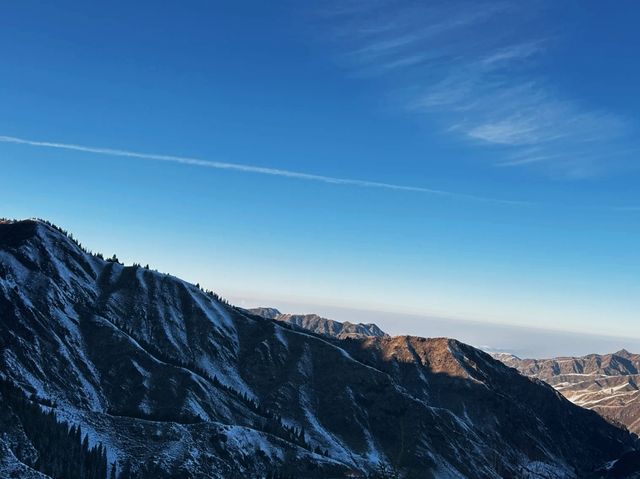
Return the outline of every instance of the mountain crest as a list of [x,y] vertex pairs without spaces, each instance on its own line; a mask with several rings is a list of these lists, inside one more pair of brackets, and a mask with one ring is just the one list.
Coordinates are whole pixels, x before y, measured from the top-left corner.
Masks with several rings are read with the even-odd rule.
[[[353,324],[337,323],[313,314],[308,323],[348,335],[343,340],[309,333],[294,325],[307,316],[288,315],[288,321],[266,319],[231,305],[185,281],[135,265],[127,266],[89,254],[64,231],[40,221],[0,222],[0,370],[4,386],[0,394],[0,477],[10,475],[5,465],[33,472],[51,455],[38,455],[40,429],[47,427],[65,434],[68,426],[87,433],[77,449],[87,454],[98,450],[96,462],[144,479],[258,477],[345,477],[352,470],[365,477],[381,469],[401,471],[407,479],[429,477],[460,477],[469,478],[532,477],[522,471],[544,471],[549,478],[586,477],[597,468],[635,446],[634,436],[563,399],[549,386],[527,378],[471,346],[446,338],[427,339],[410,336],[362,335]],[[53,454],[52,465],[66,470],[66,456]],[[24,414],[23,404],[50,415]],[[3,395],[21,391],[22,398],[10,401]]]
[[315,333],[340,339],[352,338],[381,337],[389,336],[376,325],[371,323],[366,324],[362,323],[341,322],[325,318],[315,314],[283,314],[275,308],[260,307],[248,310],[252,313],[266,318],[288,323]]

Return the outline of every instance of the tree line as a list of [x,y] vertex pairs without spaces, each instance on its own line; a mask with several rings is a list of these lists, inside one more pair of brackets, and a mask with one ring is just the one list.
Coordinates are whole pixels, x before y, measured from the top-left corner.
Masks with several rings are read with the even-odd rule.
[[37,452],[37,458],[31,463],[25,458],[25,463],[34,469],[54,478],[75,479],[107,479],[107,473],[108,467],[106,449],[101,443],[90,447],[88,435],[83,434],[80,426],[69,425],[66,421],[58,420],[52,407],[46,413],[37,401],[28,398],[21,389],[8,380],[0,379],[0,390],[3,406],[17,417],[27,437]]

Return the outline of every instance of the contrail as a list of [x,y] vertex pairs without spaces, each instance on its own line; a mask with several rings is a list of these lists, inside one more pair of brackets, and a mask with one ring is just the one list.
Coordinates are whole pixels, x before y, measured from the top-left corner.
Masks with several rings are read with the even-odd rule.
[[8,136],[0,136],[0,142],[32,146],[67,150],[119,157],[127,157],[150,160],[171,162],[209,168],[228,170],[314,181],[332,184],[415,192],[477,201],[516,205],[530,205],[534,203],[522,201],[499,199],[415,186],[404,185],[356,179],[334,177],[287,170],[234,163],[205,160],[196,158],[168,155],[143,153],[116,149],[95,147],[73,144],[31,140]]

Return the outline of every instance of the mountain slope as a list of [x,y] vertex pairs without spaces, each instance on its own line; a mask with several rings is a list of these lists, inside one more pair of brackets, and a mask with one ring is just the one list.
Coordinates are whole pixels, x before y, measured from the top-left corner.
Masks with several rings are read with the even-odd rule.
[[383,337],[388,335],[376,325],[371,323],[366,324],[360,323],[340,322],[325,318],[315,314],[284,314],[274,308],[259,307],[248,310],[254,314],[267,318],[291,324],[315,333],[340,339],[353,338],[363,338],[371,336],[378,337]]
[[615,353],[603,355],[593,354],[581,357],[562,357],[550,359],[521,359],[515,356],[502,354],[495,356],[506,364],[519,370],[522,374],[540,379],[548,383],[574,403],[597,412],[606,417],[623,424],[631,431],[640,435],[640,355],[621,350]]
[[[106,445],[108,462],[123,470],[138,470],[142,477],[262,477],[273,471],[293,473],[298,477],[342,477],[353,469],[367,474],[383,462],[398,468],[408,477],[458,477],[479,478],[518,477],[586,477],[591,471],[635,446],[635,438],[589,411],[576,407],[544,383],[528,379],[479,350],[446,338],[380,337],[341,340],[324,337],[229,306],[215,296],[174,277],[138,267],[128,267],[90,255],[62,232],[40,221],[0,222],[0,375],[70,424],[81,425],[93,444]],[[33,468],[34,458],[26,454],[31,440],[15,421],[1,424],[0,464],[14,460]]]

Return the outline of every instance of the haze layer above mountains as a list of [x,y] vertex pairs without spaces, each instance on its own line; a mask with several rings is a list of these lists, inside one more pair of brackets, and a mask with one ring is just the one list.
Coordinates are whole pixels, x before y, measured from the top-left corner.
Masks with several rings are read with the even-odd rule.
[[63,428],[80,425],[89,447],[101,445],[90,477],[103,477],[114,468],[119,477],[246,478],[287,474],[296,477],[358,477],[383,469],[399,471],[405,478],[604,477],[603,466],[636,449],[638,438],[593,412],[576,406],[542,381],[527,378],[481,351],[452,339],[403,336],[351,337],[340,339],[318,335],[292,324],[255,315],[178,278],[137,266],[126,266],[90,254],[64,232],[42,221],[0,222],[0,374],[3,409],[0,419],[0,474],[7,477],[63,477],[59,475],[42,476],[39,472],[64,470],[71,458],[61,454],[49,465],[39,431],[55,427],[37,411],[55,418]]

